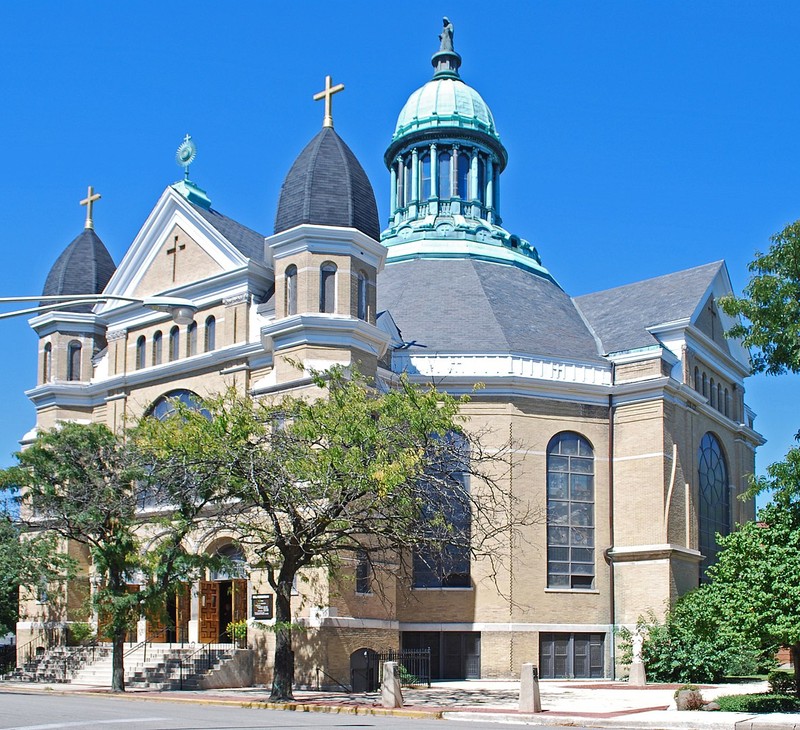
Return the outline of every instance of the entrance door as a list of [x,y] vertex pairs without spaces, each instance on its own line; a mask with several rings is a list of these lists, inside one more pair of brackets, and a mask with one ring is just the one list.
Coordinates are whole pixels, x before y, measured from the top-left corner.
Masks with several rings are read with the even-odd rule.
[[220,582],[214,581],[200,581],[200,614],[199,637],[201,643],[213,643],[219,641],[219,596]]
[[604,678],[604,635],[599,633],[541,633],[540,638],[540,669],[542,678]]
[[401,640],[403,649],[431,649],[431,676],[432,680],[476,679],[480,678],[480,632],[403,632]]
[[228,624],[247,619],[247,581],[242,579],[207,581],[200,581],[200,637],[201,643],[208,643],[231,640],[228,634]]

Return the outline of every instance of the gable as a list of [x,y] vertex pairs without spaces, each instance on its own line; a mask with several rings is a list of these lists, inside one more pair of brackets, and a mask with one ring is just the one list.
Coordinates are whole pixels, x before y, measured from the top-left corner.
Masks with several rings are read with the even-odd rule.
[[133,293],[136,297],[145,297],[221,273],[225,270],[207,251],[204,247],[176,223],[162,238],[160,245],[156,241],[155,248],[156,252],[149,267],[144,271]]
[[[173,292],[189,284],[227,272],[241,269],[247,266],[249,259],[209,219],[171,187],[167,187],[126,253],[104,291],[110,295],[137,297]],[[114,308],[114,303],[100,305],[99,311]],[[177,252],[172,252],[176,245],[177,236]]]
[[725,326],[721,311],[718,306],[712,293],[702,304],[694,323],[697,328],[723,350],[726,354],[731,355],[730,340],[724,336]]

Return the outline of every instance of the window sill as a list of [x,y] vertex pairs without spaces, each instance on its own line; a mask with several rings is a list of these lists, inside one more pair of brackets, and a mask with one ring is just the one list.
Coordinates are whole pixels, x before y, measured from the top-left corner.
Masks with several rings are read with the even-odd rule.
[[546,593],[558,593],[581,594],[588,594],[593,595],[600,594],[600,589],[590,589],[568,588],[545,588],[544,591]]
[[418,587],[412,586],[411,590],[414,591],[474,591],[474,588],[472,586],[466,587],[438,587],[434,586],[428,587]]

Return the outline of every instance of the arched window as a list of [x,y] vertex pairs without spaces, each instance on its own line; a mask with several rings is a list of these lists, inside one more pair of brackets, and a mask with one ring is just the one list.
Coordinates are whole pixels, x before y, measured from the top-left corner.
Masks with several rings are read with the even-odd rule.
[[723,392],[721,384],[717,382],[717,410],[723,411],[724,407],[723,398]]
[[149,408],[146,415],[156,418],[158,420],[164,420],[175,412],[176,408],[176,403],[180,403],[192,410],[199,411],[210,418],[210,414],[204,408],[202,399],[194,392],[184,389],[177,389],[166,393],[158,397]]
[[337,269],[336,265],[331,262],[325,262],[320,268],[320,282],[319,311],[323,313],[331,313],[335,312],[336,305],[335,301],[336,293],[336,275]]
[[414,551],[412,561],[414,588],[469,588],[471,584],[471,507],[468,476],[469,446],[466,439],[458,433],[451,432],[437,441],[431,466],[425,503],[422,507],[422,513],[427,522],[426,535],[428,544]]
[[464,153],[460,153],[457,159],[457,197],[465,201],[469,199],[469,189],[470,157]]
[[163,340],[161,331],[156,331],[153,336],[152,345],[152,365],[161,365],[163,353]]
[[719,442],[712,433],[707,433],[703,436],[698,452],[698,492],[699,550],[705,556],[701,565],[701,581],[705,582],[706,569],[715,562],[718,549],[715,534],[727,535],[730,531],[730,494],[726,461]]
[[363,271],[359,271],[357,281],[357,315],[359,319],[366,320],[368,319],[368,281],[367,276]]
[[79,381],[81,378],[81,354],[82,346],[80,342],[75,339],[68,344],[67,381]]
[[708,395],[707,384],[707,377],[705,371],[703,371],[702,376],[702,395],[705,397],[709,396]]
[[169,336],[169,361],[174,361],[179,358],[180,350],[180,333],[177,325],[171,328]]
[[713,376],[710,380],[710,405],[714,408],[716,405],[716,397],[715,382]]
[[430,154],[425,153],[419,160],[420,174],[420,197],[422,201],[428,200],[431,196],[431,159]]
[[216,550],[216,555],[225,560],[225,564],[210,571],[210,580],[220,581],[246,578],[246,560],[241,548],[233,543],[229,543],[224,545]]
[[135,358],[135,370],[143,369],[146,365],[146,337],[142,334],[137,340]]
[[297,266],[291,265],[285,270],[285,290],[286,316],[297,315]]
[[448,199],[452,196],[451,183],[451,155],[450,151],[444,151],[438,154],[438,197],[441,199]]
[[577,433],[564,432],[552,438],[547,449],[547,511],[548,559],[548,587],[568,589],[592,589],[595,574],[594,537],[594,465],[593,450],[588,441]]
[[406,206],[410,203],[412,196],[412,176],[413,172],[412,161],[412,157],[409,156],[404,167],[404,174],[405,178],[404,185],[405,193],[403,201],[403,205]]
[[697,392],[701,392],[701,384],[699,372],[699,368],[695,366],[694,371],[694,387]]
[[187,356],[192,356],[197,354],[197,323],[193,321],[188,325],[187,332]]
[[729,391],[726,387],[724,393],[724,415],[729,418],[730,415],[730,396]]
[[485,160],[479,155],[477,163],[477,190],[473,192],[473,197],[479,201],[482,205],[485,204],[485,190],[486,186],[485,173]]
[[205,351],[208,352],[215,350],[215,316],[209,316],[205,322]]
[[44,345],[43,354],[42,381],[44,383],[49,382],[51,378],[52,356],[52,344],[48,342]]

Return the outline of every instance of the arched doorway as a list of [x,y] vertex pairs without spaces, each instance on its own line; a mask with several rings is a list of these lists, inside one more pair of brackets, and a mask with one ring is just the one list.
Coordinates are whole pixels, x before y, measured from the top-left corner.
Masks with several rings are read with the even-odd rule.
[[229,561],[227,566],[210,572],[208,580],[200,581],[199,588],[199,636],[201,643],[227,642],[232,640],[228,633],[228,624],[247,619],[247,580],[245,576],[246,561],[241,549],[230,541],[218,548],[215,553]]
[[378,655],[374,650],[367,648],[362,648],[357,650],[350,655],[350,663],[351,685],[353,692],[372,692],[378,690]]

